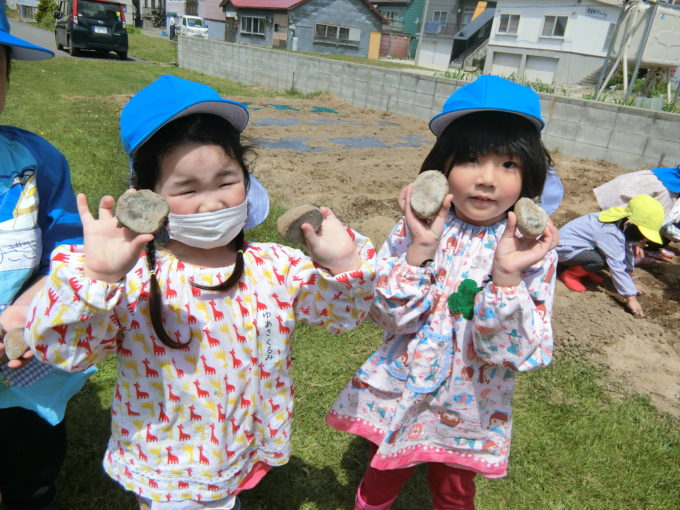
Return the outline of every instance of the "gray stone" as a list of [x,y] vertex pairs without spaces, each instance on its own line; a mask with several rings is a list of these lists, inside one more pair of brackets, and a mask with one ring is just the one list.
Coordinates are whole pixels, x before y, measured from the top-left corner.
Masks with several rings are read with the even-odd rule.
[[527,237],[536,238],[544,232],[548,219],[547,213],[534,201],[526,197],[522,197],[515,204],[514,209],[517,219],[517,227],[522,234]]
[[445,197],[449,192],[449,187],[447,178],[443,173],[437,170],[428,170],[418,175],[412,186],[410,205],[416,215],[420,218],[426,220],[434,216],[440,209]]
[[130,230],[138,234],[149,233],[154,233],[160,229],[165,223],[169,210],[168,205],[163,197],[149,190],[141,190],[129,193],[126,193],[119,198],[116,207],[115,215],[118,220],[120,226],[125,226]]
[[14,328],[7,332],[4,337],[5,354],[9,360],[15,360],[20,358],[28,348],[28,347],[24,340],[23,336],[24,328]]
[[317,207],[310,205],[302,205],[291,209],[278,218],[277,223],[277,229],[282,238],[291,243],[303,243],[303,235],[300,228],[302,224],[309,223],[315,230],[319,229],[324,219],[323,215]]

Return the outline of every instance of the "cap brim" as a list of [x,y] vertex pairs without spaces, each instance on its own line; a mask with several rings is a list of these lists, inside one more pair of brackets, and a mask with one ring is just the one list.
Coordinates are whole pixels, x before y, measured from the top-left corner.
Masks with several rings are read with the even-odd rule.
[[663,241],[660,235],[659,231],[655,231],[643,226],[637,225],[638,228],[643,235],[649,240],[657,244],[663,244]]
[[493,108],[480,108],[478,109],[472,109],[458,110],[437,115],[430,121],[429,126],[430,130],[435,136],[439,137],[444,130],[455,120],[463,116],[473,113],[488,111],[492,111],[512,113],[525,118],[531,122],[540,132],[544,128],[544,123],[535,117],[521,113],[516,111]]
[[248,124],[249,116],[247,110],[239,104],[225,99],[220,100],[213,100],[196,103],[176,113],[157,125],[154,130],[149,132],[141,139],[136,142],[134,147],[131,147],[129,151],[132,154],[152,136],[165,125],[175,120],[192,114],[201,113],[206,113],[219,116],[227,120],[237,131],[242,132]]
[[10,47],[10,55],[13,60],[42,60],[54,57],[54,53],[50,50],[21,39],[6,32],[0,32],[0,45],[4,45]]

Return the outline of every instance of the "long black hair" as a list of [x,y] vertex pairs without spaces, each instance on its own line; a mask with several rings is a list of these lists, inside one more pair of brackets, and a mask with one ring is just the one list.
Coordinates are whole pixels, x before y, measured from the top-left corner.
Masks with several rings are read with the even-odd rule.
[[[137,189],[154,189],[161,172],[161,160],[179,145],[190,143],[220,146],[228,156],[235,160],[243,171],[246,191],[250,183],[248,162],[254,154],[254,149],[251,144],[243,142],[241,135],[225,118],[211,114],[199,113],[182,117],[165,125],[138,149],[133,158],[133,171],[130,184]],[[162,343],[171,348],[184,348],[190,343],[191,338],[185,343],[177,342],[167,334],[162,322],[162,305],[160,288],[155,273],[155,242],[151,241],[146,248],[148,266],[151,273],[150,290],[150,316],[155,333]],[[244,270],[243,249],[246,241],[243,230],[228,244],[238,253],[231,276],[219,285],[212,287],[208,287],[192,282],[193,286],[205,290],[218,291],[227,290],[236,285]]]
[[6,57],[6,79],[9,84],[9,80],[11,71],[11,49],[9,46],[3,45]]
[[470,113],[453,121],[441,134],[421,166],[421,172],[428,170],[438,170],[444,173],[447,177],[454,165],[468,161],[471,156],[482,156],[493,153],[506,154],[520,159],[522,166],[522,184],[520,196],[532,198],[541,195],[549,167],[553,164],[552,158],[543,143],[538,129],[528,119],[513,113],[494,111]]

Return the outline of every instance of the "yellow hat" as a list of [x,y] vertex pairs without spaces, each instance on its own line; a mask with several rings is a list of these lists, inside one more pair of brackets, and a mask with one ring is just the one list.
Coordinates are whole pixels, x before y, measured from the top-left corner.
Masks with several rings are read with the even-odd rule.
[[629,202],[626,208],[612,207],[600,213],[598,219],[603,222],[613,222],[623,218],[626,218],[638,227],[641,233],[648,239],[658,244],[663,244],[659,231],[662,226],[665,219],[665,215],[663,207],[661,203],[650,195],[645,194],[641,194],[632,198]]

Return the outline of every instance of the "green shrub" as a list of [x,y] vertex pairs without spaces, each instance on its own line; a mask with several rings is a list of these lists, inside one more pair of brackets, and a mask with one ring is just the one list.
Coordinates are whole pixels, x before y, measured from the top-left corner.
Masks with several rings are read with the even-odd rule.
[[36,20],[38,24],[42,27],[50,29],[54,27],[55,22],[53,13],[58,9],[58,4],[53,0],[40,0],[38,4],[36,16]]

